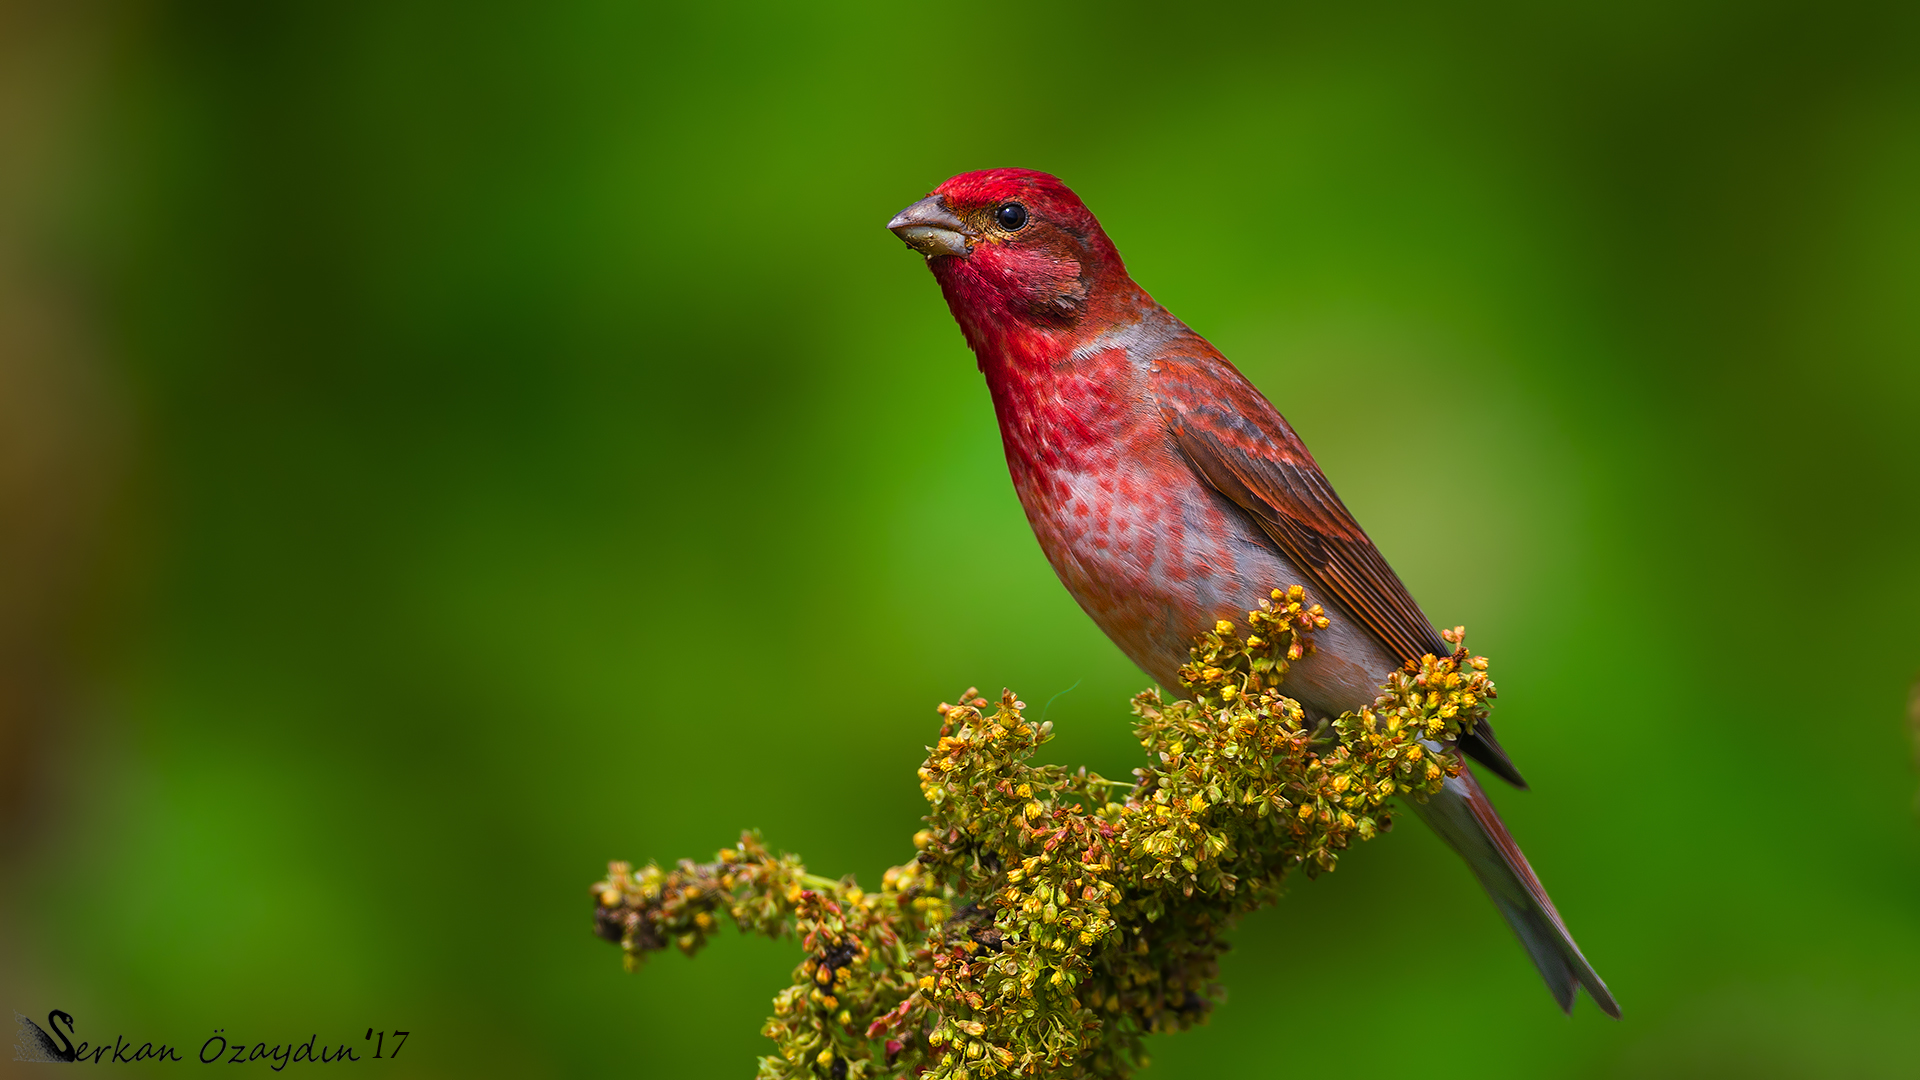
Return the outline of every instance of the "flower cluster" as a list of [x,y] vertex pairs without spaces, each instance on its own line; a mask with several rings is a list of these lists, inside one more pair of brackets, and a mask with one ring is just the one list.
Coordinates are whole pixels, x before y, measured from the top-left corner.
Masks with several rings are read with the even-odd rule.
[[939,738],[918,772],[929,809],[915,860],[887,871],[878,894],[809,874],[794,856],[773,856],[751,832],[709,864],[682,862],[671,872],[616,863],[594,888],[598,933],[621,944],[630,966],[669,943],[696,952],[725,916],[746,932],[799,934],[805,955],[763,1031],[777,1046],[759,1065],[762,1079],[926,1076],[938,1080],[1008,1077],[1124,1077],[1145,1064],[1143,1036],[1200,1023],[1222,996],[1216,980],[1224,933],[1243,914],[1274,899],[1286,874],[1297,866],[1311,876],[1334,868],[1341,850],[1390,827],[1392,797],[1423,799],[1460,768],[1451,743],[1484,712],[1494,693],[1484,659],[1466,654],[1458,628],[1444,636],[1456,651],[1397,671],[1371,708],[1315,723],[1278,690],[1289,663],[1307,655],[1328,618],[1296,586],[1249,613],[1246,634],[1224,620],[1198,640],[1183,675],[1192,699],[1167,703],[1153,690],[1135,697],[1136,730],[1148,760],[1127,783],[1029,760],[1051,736],[1051,724],[1031,724],[1011,691],[993,703],[970,689],[957,705],[941,705]]

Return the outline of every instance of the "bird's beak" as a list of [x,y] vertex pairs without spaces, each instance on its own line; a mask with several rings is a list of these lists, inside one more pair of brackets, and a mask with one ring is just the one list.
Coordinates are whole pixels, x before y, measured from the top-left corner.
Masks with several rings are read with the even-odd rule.
[[968,238],[976,234],[948,209],[942,196],[932,195],[905,208],[889,222],[888,228],[909,246],[929,257],[941,255],[966,256],[969,252]]

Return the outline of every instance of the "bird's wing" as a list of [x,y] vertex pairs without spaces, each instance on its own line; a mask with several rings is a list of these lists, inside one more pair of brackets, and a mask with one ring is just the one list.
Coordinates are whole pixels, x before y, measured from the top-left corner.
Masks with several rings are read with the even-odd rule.
[[[1196,356],[1177,345],[1163,351],[1152,364],[1152,388],[1163,417],[1178,446],[1203,480],[1249,513],[1292,563],[1315,578],[1312,582],[1355,616],[1403,662],[1450,652],[1396,574],[1335,493],[1307,449],[1279,412],[1230,363],[1209,348]],[[1516,786],[1526,786],[1484,722],[1462,739],[1462,749]]]

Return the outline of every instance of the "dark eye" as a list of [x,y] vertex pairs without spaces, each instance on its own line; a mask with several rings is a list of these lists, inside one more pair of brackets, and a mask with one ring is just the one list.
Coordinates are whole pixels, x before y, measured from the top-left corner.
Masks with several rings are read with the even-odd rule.
[[1008,203],[998,208],[994,213],[995,219],[1000,226],[1007,231],[1012,232],[1018,231],[1028,223],[1028,213],[1025,207],[1017,203]]

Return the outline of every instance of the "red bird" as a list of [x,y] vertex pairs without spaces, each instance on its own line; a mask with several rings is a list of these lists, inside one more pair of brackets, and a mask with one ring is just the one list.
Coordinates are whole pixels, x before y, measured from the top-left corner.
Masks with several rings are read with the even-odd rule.
[[[1219,351],[1158,304],[1130,278],[1115,247],[1078,197],[1053,176],[1023,169],[997,169],[957,175],[894,217],[888,228],[924,256],[989,384],[1015,489],[1047,558],[1083,609],[1124,652],[1164,686],[1175,688],[1192,639],[1220,619],[1239,620],[1274,588],[1300,583],[1332,619],[1312,655],[1290,668],[1288,692],[1316,716],[1369,706],[1389,674],[1407,661],[1451,651],[1345,506],[1285,419]],[[1579,985],[1616,1019],[1619,1007],[1567,931],[1547,894],[1469,769],[1413,810],[1465,859],[1523,943],[1561,1008],[1570,1011]],[[1459,741],[1465,755],[1517,786],[1526,787],[1485,722]]]

